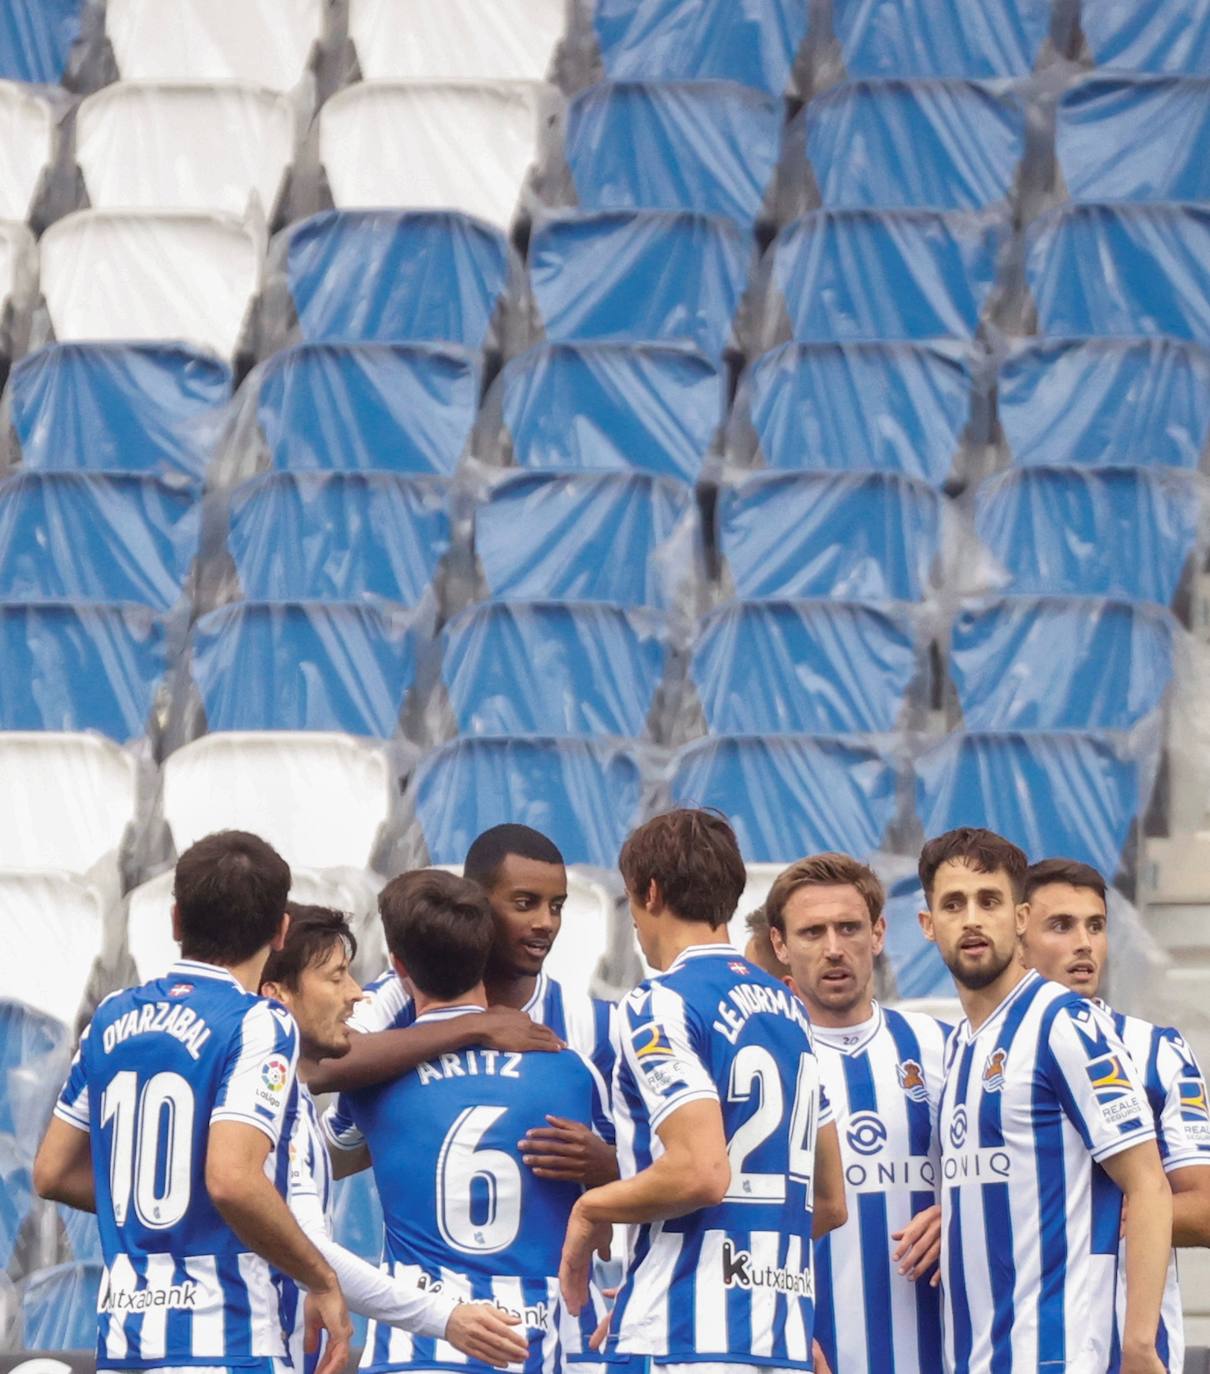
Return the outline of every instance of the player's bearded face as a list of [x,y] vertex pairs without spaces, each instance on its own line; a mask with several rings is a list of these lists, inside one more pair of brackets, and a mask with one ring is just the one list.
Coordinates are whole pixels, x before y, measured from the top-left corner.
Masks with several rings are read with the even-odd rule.
[[349,1052],[351,1033],[347,1022],[363,992],[349,971],[347,955],[342,947],[336,946],[323,961],[304,970],[300,976],[298,992],[290,998],[289,1004],[298,1026],[304,1050],[313,1058],[340,1057]]
[[1023,910],[1017,903],[1007,873],[985,874],[956,861],[942,864],[933,882],[933,905],[927,914],[926,930],[936,942],[942,958],[957,982],[973,992],[992,985],[1019,958],[1019,933]]
[[563,907],[567,897],[566,871],[563,866],[507,855],[488,895],[496,920],[496,936],[491,958],[491,970],[506,976],[535,976],[540,972],[561,926]]

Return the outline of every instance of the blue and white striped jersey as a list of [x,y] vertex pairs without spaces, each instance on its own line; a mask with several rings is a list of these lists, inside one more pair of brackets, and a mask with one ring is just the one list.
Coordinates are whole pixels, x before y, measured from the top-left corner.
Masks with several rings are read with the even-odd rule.
[[936,1131],[945,1043],[951,1028],[929,1015],[881,1008],[876,1002],[873,1017],[861,1027],[812,1027],[822,1080],[836,1120],[844,1164],[849,1220],[815,1245],[817,1291],[816,1336],[834,1374],[936,1374],[941,1364],[940,1294],[925,1278],[917,1282],[900,1275],[891,1255],[897,1244],[890,1238],[916,1214],[937,1203],[940,1154]]
[[[300,1225],[309,1205],[321,1215],[326,1232],[331,1233],[333,1181],[330,1157],[312,1094],[299,1080],[288,1125],[288,1165],[287,1200]],[[284,1275],[278,1275],[282,1293],[283,1328],[287,1336],[291,1362],[299,1373],[308,1367],[303,1347],[305,1335],[302,1296],[296,1283]]]
[[964,1019],[949,1040],[939,1126],[942,1156],[944,1368],[964,1374],[1103,1374],[1116,1364],[1113,1309],[1122,1196],[1098,1162],[1156,1137],[1154,1126],[1136,1070],[1107,1018],[1088,1001],[1030,971],[976,1031]]
[[[577,1184],[537,1178],[522,1162],[518,1141],[549,1112],[582,1121],[592,1120],[605,1088],[590,1061],[574,1052],[516,1054],[476,1048],[444,1054],[389,1083],[343,1095],[324,1126],[337,1148],[368,1143],[385,1220],[384,1266],[420,1289],[452,1293],[465,1300],[488,1300],[520,1315],[528,1331],[531,1353],[523,1374],[558,1374],[565,1354],[582,1350],[599,1317],[590,1304],[579,1322],[564,1313],[559,1296],[557,1274],[567,1220],[581,1190]],[[361,1367],[372,1372],[411,1368],[487,1371],[490,1367],[467,1358],[445,1341],[371,1323]],[[481,1010],[471,1006],[434,1010],[415,1019],[418,1024]]]
[[[1097,1002],[1112,1019],[1115,1028],[1140,1074],[1157,1131],[1157,1141],[1165,1171],[1210,1166],[1210,1116],[1205,1078],[1193,1052],[1177,1031],[1113,1011],[1102,1002]],[[1185,1344],[1176,1250],[1170,1261],[1157,1338],[1157,1352],[1171,1374],[1183,1374]],[[1120,1267],[1117,1308],[1119,1327],[1125,1316],[1125,1283]]]
[[640,985],[619,1007],[619,1055],[614,1094],[620,1170],[625,1179],[650,1166],[663,1152],[657,1129],[673,1112],[691,1101],[707,1099],[720,1102],[731,1165],[731,1187],[722,1204],[679,1218],[630,1228],[626,1274],[614,1311],[608,1351],[673,1363],[707,1361],[810,1369],[816,1291],[810,1250],[816,1129],[831,1120],[804,1006],[783,984],[753,966],[729,945],[711,944],[687,948],[666,972]]
[[100,1005],[81,1043],[55,1111],[60,1118],[90,1133],[99,1229],[105,1266],[99,1299],[99,1368],[212,1365],[266,1370],[286,1353],[278,1288],[268,1263],[239,1241],[212,1204],[203,1179],[209,1128],[214,1121],[234,1121],[256,1127],[273,1142],[265,1170],[284,1195],[287,1181],[287,1150],[278,1147],[294,1085],[297,1051],[296,1029],[289,1012],[243,990],[227,969],[182,959],[162,979],[112,995]]

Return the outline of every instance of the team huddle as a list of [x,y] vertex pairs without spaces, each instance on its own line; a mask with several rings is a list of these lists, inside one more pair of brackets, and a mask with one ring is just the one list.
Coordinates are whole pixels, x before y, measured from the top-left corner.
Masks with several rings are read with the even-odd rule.
[[[34,1165],[39,1194],[96,1214],[106,1266],[97,1306],[99,1369],[339,1373],[349,1360],[350,1309],[371,1319],[361,1366],[370,1373],[508,1368],[525,1374],[572,1374],[575,1366],[658,1366],[657,1374],[714,1374],[751,1367],[849,1374],[1176,1374],[1185,1364],[1173,1246],[1210,1245],[1210,1122],[1204,1076],[1179,1032],[1118,1014],[1099,998],[1109,939],[1105,881],[1088,866],[1055,858],[1032,866],[1014,845],[986,830],[959,829],[929,841],[920,855],[921,926],[952,973],[964,1016],[957,1026],[874,1000],[875,965],[886,937],[882,886],[871,869],[841,853],[805,857],[777,877],[742,953],[727,937],[747,876],[733,831],[717,813],[684,809],[657,816],[628,837],[618,861],[639,945],[654,974],[618,1005],[571,995],[543,971],[568,893],[562,855],[548,838],[522,825],[496,826],[470,846],[462,876],[413,870],[387,883],[378,901],[391,967],[363,992],[349,972],[357,944],[341,912],[287,903],[291,872],[270,845],[242,831],[207,836],[178,860],[172,918],[182,957],[164,977],[105,999],[85,1032]],[[382,1262],[376,1268],[332,1240],[333,1180],[370,1168],[384,1215]],[[597,1284],[622,1235],[619,1286]]]

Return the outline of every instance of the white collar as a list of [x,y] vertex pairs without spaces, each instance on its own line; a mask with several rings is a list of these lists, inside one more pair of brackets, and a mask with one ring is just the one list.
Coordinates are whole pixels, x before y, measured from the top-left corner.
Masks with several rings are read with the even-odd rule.
[[740,952],[728,942],[717,944],[694,945],[684,948],[665,972],[670,973],[689,960],[704,957],[725,957],[737,959],[743,958]]
[[873,1015],[858,1025],[840,1027],[828,1026],[812,1023],[812,1034],[814,1038],[830,1048],[847,1055],[859,1054],[882,1027],[884,1018],[880,1005],[875,1000]]
[[483,1007],[471,1004],[435,1008],[418,1015],[413,1023],[418,1024],[449,1019],[463,1015],[481,1013],[485,1011]]
[[174,963],[168,971],[166,978],[196,978],[200,977],[229,982],[242,991],[246,991],[228,968],[196,960],[182,959]]

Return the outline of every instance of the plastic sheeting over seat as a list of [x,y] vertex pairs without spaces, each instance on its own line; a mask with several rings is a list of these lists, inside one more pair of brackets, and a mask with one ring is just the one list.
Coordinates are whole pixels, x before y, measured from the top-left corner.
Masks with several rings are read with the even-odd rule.
[[986,480],[975,493],[976,532],[1005,574],[1014,593],[1103,596],[1172,604],[1198,539],[1201,499],[1195,476],[1184,472],[1136,469],[1025,468]]
[[741,461],[789,471],[833,471],[884,470],[942,486],[952,474],[976,400],[972,359],[966,346],[939,341],[931,343],[784,344],[754,361],[740,383],[728,436],[728,453]]
[[[24,871],[0,871],[0,909],[4,913],[6,949],[0,972],[0,998],[19,1000],[67,1026],[74,1025],[94,963],[102,949],[103,901],[96,888],[63,872],[41,871],[32,866]],[[66,830],[68,819],[61,809],[58,824]],[[7,751],[0,744],[0,757],[8,764]],[[93,799],[103,804],[114,798],[97,796]],[[5,866],[11,861],[8,853],[4,854]],[[53,823],[45,810],[42,819]]]
[[54,156],[56,119],[48,102],[15,83],[0,81],[0,220],[22,221],[27,218],[46,172]]
[[949,672],[966,727],[974,730],[1053,729],[1127,730],[1163,707],[1173,678],[1177,626],[1169,612],[1160,608],[1123,602],[1076,599],[1009,598],[963,608],[954,621],[950,636]]
[[285,255],[288,289],[304,340],[449,342],[479,351],[489,344],[497,311],[510,292],[512,259],[501,231],[457,213],[380,211],[332,211],[306,219],[286,232]]
[[1203,75],[1210,69],[1210,0],[1167,0],[1161,5],[1148,4],[1145,0],[1083,0],[1079,19],[1096,67],[1132,71]]
[[186,213],[87,210],[74,213],[50,226],[40,242],[42,290],[56,338],[61,342],[76,340],[179,340],[207,348],[227,360],[236,353],[253,297],[260,288],[262,246],[254,230],[232,218]]
[[723,380],[716,365],[700,354],[675,345],[546,344],[507,363],[485,404],[483,454],[530,469],[634,469],[687,481],[696,481],[719,426],[723,402]]
[[881,601],[921,601],[940,579],[936,563],[942,548],[944,500],[932,487],[891,474],[865,473],[848,476],[825,474],[757,474],[721,489],[717,511],[719,552],[725,560],[736,594],[744,598],[836,598]]
[[402,478],[387,473],[269,473],[244,484],[231,493],[228,542],[243,595],[251,600],[320,600],[349,601],[378,598],[413,606],[426,595],[449,544],[448,483],[438,478]]
[[684,484],[637,473],[520,473],[497,482],[475,513],[474,548],[490,595],[502,599],[546,599],[611,602],[623,605],[665,608],[692,590],[694,576],[701,576],[692,553],[700,546],[692,490]]
[[565,26],[567,0],[407,0],[402,10],[397,0],[350,0],[348,25],[361,73],[366,80],[542,80],[547,74]]
[[87,0],[8,0],[0,6],[0,78],[34,84],[55,85],[63,78],[74,46],[82,36]]
[[508,231],[529,169],[536,159],[545,97],[538,84],[525,82],[465,83],[401,83],[371,82],[350,86],[325,103],[319,118],[319,154],[336,208],[380,206],[461,211]]
[[969,213],[904,210],[896,211],[814,211],[781,231],[766,257],[767,285],[761,341],[767,349],[788,338],[802,340],[971,338],[977,332],[997,278],[1000,254],[1007,239],[1007,223],[992,212]]
[[41,472],[25,472],[0,481],[0,600],[63,599],[112,603],[129,602],[166,610],[178,604],[197,549],[198,517],[194,491],[182,484],[139,475]]
[[1136,340],[1092,339],[1048,340],[1017,345],[1001,365],[997,389],[998,415],[1013,463],[1022,466],[1059,463],[1092,467],[1128,465],[1197,469],[1210,446],[1210,354],[1199,347],[1166,337]]
[[0,1133],[14,1135],[20,1156],[32,1162],[42,1132],[70,1058],[70,1037],[68,1025],[56,1018],[34,1008],[22,997],[0,999]]
[[194,210],[243,216],[254,203],[262,216],[271,218],[293,157],[295,116],[285,96],[240,83],[171,85],[123,81],[104,88],[83,101],[76,113],[75,154],[92,207],[102,209]]
[[22,464],[26,469],[121,471],[182,475],[200,483],[210,460],[231,392],[231,369],[212,354],[169,343],[139,344],[53,344],[17,362],[10,375],[8,397]]
[[1210,342],[1210,208],[1187,205],[1070,205],[1042,216],[1026,230],[1026,275],[1037,316],[1037,333],[1053,336],[1115,335],[1119,336],[1162,335]]
[[442,682],[459,734],[638,737],[647,734],[653,702],[664,671],[667,647],[663,621],[651,614],[615,606],[548,603],[489,603],[469,608],[447,626],[443,634]]
[[894,607],[823,601],[755,601],[724,605],[702,622],[691,656],[690,678],[702,708],[705,726],[710,734],[837,733],[886,733],[902,728],[910,694],[919,697],[924,675],[924,652],[909,623]]
[[876,850],[897,816],[898,772],[894,758],[862,740],[789,735],[710,738],[688,746],[676,754],[670,784],[671,802],[678,806],[716,807],[730,819],[747,862],[787,862],[806,853],[835,850],[866,857]]
[[781,100],[728,82],[641,83],[629,82],[597,85],[577,95],[569,104],[566,120],[565,152],[579,206],[585,210],[629,209],[680,210],[726,217],[748,229],[758,217],[778,161],[782,120]]
[[190,666],[211,731],[319,730],[390,739],[396,732],[405,697],[414,679],[417,649],[410,616],[386,606],[315,603],[236,603],[199,618],[191,635]]
[[94,1262],[71,1262],[35,1272],[20,1285],[22,1340],[26,1349],[49,1351],[91,1351],[96,1344],[97,1306],[103,1266]]
[[0,604],[0,730],[76,732],[94,730],[122,744],[147,734],[159,690],[169,668],[163,621],[147,608],[127,606],[18,602]]
[[691,343],[709,357],[719,358],[731,338],[732,324],[746,283],[750,253],[744,235],[729,221],[699,215],[644,211],[552,214],[536,221],[529,248],[529,276],[541,321],[549,338],[565,340],[661,341]]
[[575,739],[479,738],[461,739],[425,757],[413,775],[409,791],[429,863],[461,863],[472,841],[488,827],[507,822],[530,825],[552,839],[568,863],[613,869],[626,834],[640,820],[641,778],[639,764],[630,747],[611,743]]

